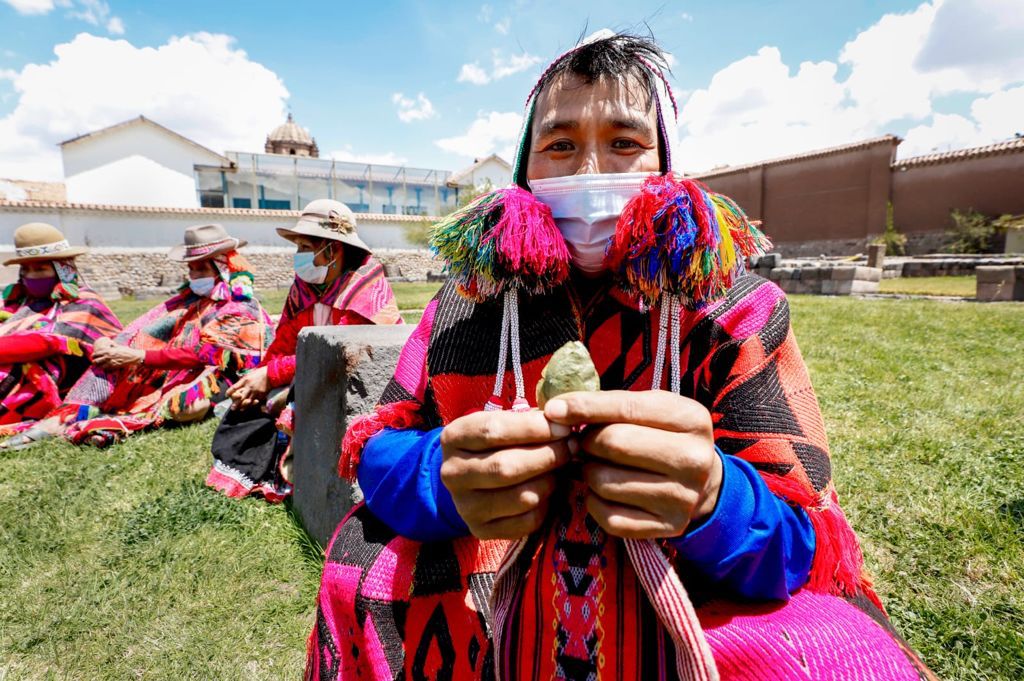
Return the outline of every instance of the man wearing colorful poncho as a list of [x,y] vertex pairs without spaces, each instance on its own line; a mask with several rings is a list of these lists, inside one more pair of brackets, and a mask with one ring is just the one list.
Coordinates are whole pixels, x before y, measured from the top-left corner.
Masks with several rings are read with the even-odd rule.
[[[328,549],[306,668],[309,679],[412,678],[440,670],[455,679],[716,679],[917,679],[930,674],[893,630],[866,576],[856,538],[837,503],[821,413],[790,327],[786,297],[776,286],[743,270],[743,261],[769,245],[733,202],[673,172],[676,106],[664,77],[665,62],[653,41],[601,32],[553,62],[529,97],[513,188],[496,191],[436,226],[432,242],[452,277],[425,312],[375,413],[352,425],[342,446],[341,473],[357,477],[366,501],[342,523]],[[585,343],[600,375],[602,391],[567,393],[534,410],[534,388],[552,352],[574,339]]]
[[87,248],[71,246],[59,230],[45,223],[28,223],[14,232],[15,256],[4,262],[5,266],[18,264],[20,268],[18,280],[6,288],[3,294],[3,309],[0,313],[0,436],[15,435],[0,445],[3,449],[26,447],[34,442],[31,431],[36,422],[61,404],[68,390],[88,367],[96,343],[121,331],[121,323],[99,295],[85,284],[75,264],[75,257],[88,252]]
[[94,364],[71,389],[62,405],[40,424],[37,439],[60,434],[74,443],[106,446],[134,432],[175,422],[181,423],[204,419],[214,402],[224,399],[224,392],[241,374],[259,364],[271,337],[270,320],[254,294],[250,264],[236,251],[246,242],[229,235],[221,225],[211,224],[186,228],[184,243],[171,249],[168,258],[188,264],[188,280],[173,297],[142,315],[112,341],[97,342],[93,357]]
[[295,276],[272,343],[260,365],[231,388],[232,409],[225,414],[212,442],[213,464],[205,483],[234,498],[257,494],[271,502],[279,502],[291,494],[289,445],[294,426],[291,390],[296,371],[296,349],[299,332],[307,326],[402,323],[394,295],[381,266],[357,232],[355,215],[343,202],[321,198],[306,205],[295,226],[277,229],[279,235],[295,244],[294,266]]

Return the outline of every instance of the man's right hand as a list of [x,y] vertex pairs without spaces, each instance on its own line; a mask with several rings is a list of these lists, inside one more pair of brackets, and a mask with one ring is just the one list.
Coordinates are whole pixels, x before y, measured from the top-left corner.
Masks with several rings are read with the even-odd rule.
[[442,458],[441,479],[450,492],[457,510],[473,534],[480,539],[518,539],[540,528],[547,511],[548,501],[556,485],[554,472],[568,462],[570,457],[567,441],[570,427],[549,422],[540,411],[525,412],[498,411],[473,413],[452,421],[441,433]]

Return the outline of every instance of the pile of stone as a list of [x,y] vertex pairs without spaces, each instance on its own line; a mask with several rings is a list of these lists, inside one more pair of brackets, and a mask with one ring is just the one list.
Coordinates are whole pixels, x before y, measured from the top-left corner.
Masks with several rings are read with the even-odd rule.
[[757,259],[753,264],[754,271],[775,283],[788,294],[835,295],[852,295],[878,292],[883,269],[829,259],[817,259],[784,260],[777,254],[768,254]]

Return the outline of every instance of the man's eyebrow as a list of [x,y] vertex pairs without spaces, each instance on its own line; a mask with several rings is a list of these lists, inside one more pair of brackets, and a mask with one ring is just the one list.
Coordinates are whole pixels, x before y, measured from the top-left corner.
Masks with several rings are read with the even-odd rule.
[[563,131],[570,131],[578,129],[580,125],[578,121],[570,119],[563,119],[544,122],[539,126],[538,135],[546,135],[554,132]]
[[615,129],[632,130],[650,136],[652,132],[651,126],[647,121],[640,118],[628,117],[615,119],[610,122],[610,126]]

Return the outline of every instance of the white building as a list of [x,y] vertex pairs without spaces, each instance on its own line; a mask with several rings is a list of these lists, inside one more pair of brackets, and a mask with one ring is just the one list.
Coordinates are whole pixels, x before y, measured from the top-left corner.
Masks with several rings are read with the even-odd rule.
[[63,162],[67,201],[71,203],[143,206],[178,208],[198,207],[196,188],[196,166],[231,166],[227,158],[143,116],[133,119],[65,141],[60,145]]
[[476,191],[487,187],[498,188],[512,184],[512,165],[495,153],[482,159],[476,159],[472,165],[451,175],[447,182],[452,186],[473,187]]

